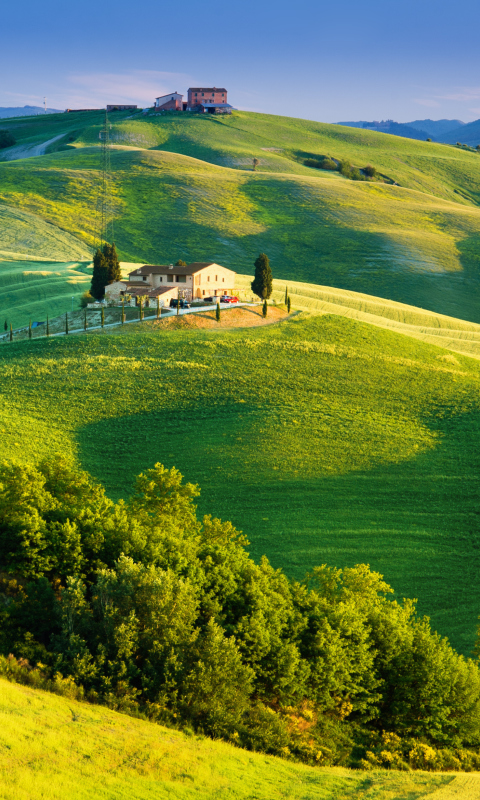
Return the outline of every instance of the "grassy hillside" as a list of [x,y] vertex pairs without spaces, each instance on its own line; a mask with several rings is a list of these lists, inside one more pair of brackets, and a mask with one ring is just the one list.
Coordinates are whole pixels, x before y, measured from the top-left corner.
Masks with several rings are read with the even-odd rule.
[[0,261],[0,316],[16,327],[28,324],[29,320],[45,321],[47,314],[52,318],[73,307],[77,308],[81,295],[90,287],[91,273],[88,262],[68,262],[44,261],[39,259],[34,261]]
[[354,320],[326,315],[304,319],[301,315],[279,325],[244,331],[172,330],[159,324],[131,325],[113,335],[91,335],[13,344],[1,347],[0,399],[1,458],[34,460],[50,452],[70,453],[105,485],[112,496],[127,494],[135,474],[158,461],[177,468],[202,487],[201,508],[231,520],[248,535],[255,559],[266,553],[272,562],[298,578],[321,562],[341,566],[364,562],[381,572],[401,596],[419,597],[420,612],[431,614],[434,626],[464,652],[471,651],[480,604],[478,586],[478,507],[480,434],[478,361]]
[[71,800],[117,800],[121,798],[207,800],[218,798],[236,800],[279,800],[287,797],[292,800],[391,800],[453,799],[461,796],[466,800],[479,797],[480,783],[477,776],[376,771],[367,774],[339,768],[313,768],[287,762],[277,758],[248,752],[198,736],[187,737],[179,732],[110,711],[7,682],[3,678],[0,682],[0,797],[4,800],[59,800],[67,797]]
[[[156,263],[181,257],[190,260],[214,259],[247,274],[260,250],[269,253],[276,277],[334,286],[404,302],[480,323],[479,255],[480,251],[479,155],[448,146],[404,139],[373,132],[280,117],[238,112],[224,119],[184,115],[127,118],[126,114],[112,115],[112,186],[115,214],[115,240],[123,259]],[[93,244],[98,223],[95,212],[99,180],[100,154],[98,149],[101,114],[61,115],[9,122],[19,144],[29,145],[63,135],[51,146],[52,154],[0,164],[0,201],[9,208],[28,213],[73,236],[82,252]],[[347,159],[359,167],[371,162],[383,175],[401,186],[350,181],[337,174],[304,167],[305,156],[324,154]],[[36,255],[34,242],[28,247],[12,246],[0,248]],[[0,222],[0,242],[11,234],[9,223]],[[251,169],[253,155],[261,160],[257,173]],[[62,259],[74,261],[80,256],[72,251]]]
[[[116,244],[125,259],[155,263],[183,258],[188,261],[213,259],[232,267],[238,272],[249,272],[259,251],[269,252],[276,277],[319,283],[376,295],[474,321],[480,321],[480,285],[478,278],[480,213],[478,209],[392,186],[353,182],[331,173],[300,175],[230,170],[187,157],[163,152],[117,148],[112,154]],[[45,218],[61,229],[71,231],[91,247],[97,226],[95,203],[98,181],[98,150],[87,148],[0,165],[0,201]]]

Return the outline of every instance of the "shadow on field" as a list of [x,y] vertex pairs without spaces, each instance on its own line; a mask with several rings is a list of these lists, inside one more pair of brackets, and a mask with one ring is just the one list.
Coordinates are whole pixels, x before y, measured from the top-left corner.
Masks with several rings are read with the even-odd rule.
[[442,422],[437,447],[407,461],[337,476],[295,477],[283,471],[281,441],[266,472],[245,462],[243,454],[235,445],[242,432],[237,405],[214,408],[210,414],[197,410],[169,411],[105,420],[79,431],[80,459],[85,468],[102,481],[111,497],[126,496],[135,476],[158,461],[169,467],[176,466],[188,481],[198,482],[202,490],[198,509],[232,521],[251,540],[250,553],[257,559],[265,553],[276,567],[283,567],[289,575],[299,579],[315,565],[326,563],[340,567],[364,562],[382,573],[396,591],[396,597],[418,597],[420,612],[431,616],[434,627],[464,653],[471,652],[480,605],[480,414],[467,414]]

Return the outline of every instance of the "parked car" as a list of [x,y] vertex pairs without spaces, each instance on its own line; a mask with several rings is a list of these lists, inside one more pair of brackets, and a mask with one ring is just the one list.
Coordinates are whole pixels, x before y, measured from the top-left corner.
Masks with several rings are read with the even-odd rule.
[[172,298],[171,300],[170,298],[170,308],[177,308],[177,305],[179,305],[179,308],[183,309],[188,308],[190,308],[190,304],[186,300],[182,299],[183,298],[179,299]]
[[220,297],[220,302],[231,304],[239,302],[238,297],[234,296],[233,296],[224,295]]

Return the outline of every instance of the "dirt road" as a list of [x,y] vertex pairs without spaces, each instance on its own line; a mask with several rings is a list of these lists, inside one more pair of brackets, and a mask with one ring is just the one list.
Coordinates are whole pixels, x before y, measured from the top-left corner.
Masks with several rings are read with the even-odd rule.
[[66,134],[62,133],[42,143],[26,145],[18,145],[8,149],[2,153],[0,151],[0,161],[6,161],[29,158],[46,154],[45,153],[47,148],[52,144],[62,138]]

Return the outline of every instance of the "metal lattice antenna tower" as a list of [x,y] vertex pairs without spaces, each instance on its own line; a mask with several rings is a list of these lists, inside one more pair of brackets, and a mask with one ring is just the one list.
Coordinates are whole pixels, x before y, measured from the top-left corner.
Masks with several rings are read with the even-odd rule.
[[100,132],[101,148],[101,170],[100,183],[97,204],[97,226],[96,247],[102,248],[106,242],[113,242],[114,238],[113,212],[112,208],[111,189],[111,171],[110,158],[109,125],[107,112],[105,112],[104,124]]

